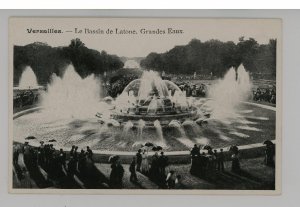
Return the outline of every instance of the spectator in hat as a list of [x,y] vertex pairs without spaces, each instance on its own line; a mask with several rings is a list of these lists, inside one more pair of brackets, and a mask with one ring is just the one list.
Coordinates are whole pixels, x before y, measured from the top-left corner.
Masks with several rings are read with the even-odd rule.
[[224,153],[222,148],[221,148],[219,153],[218,154],[217,158],[218,160],[217,159],[218,163],[218,170],[220,171],[224,171],[224,160],[225,158]]
[[138,178],[137,180],[136,167],[136,157],[134,156],[130,165],[129,170],[131,174],[130,175],[130,181],[133,182],[137,182]]
[[140,148],[136,154],[136,170],[139,171],[141,170],[141,166],[143,158],[142,157],[142,153],[141,155],[142,150]]

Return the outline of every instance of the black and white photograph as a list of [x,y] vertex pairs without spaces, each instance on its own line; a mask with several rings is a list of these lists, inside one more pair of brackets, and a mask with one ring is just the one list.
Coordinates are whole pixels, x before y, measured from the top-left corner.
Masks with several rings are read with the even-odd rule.
[[10,140],[9,151],[9,191],[13,193],[51,193],[132,194],[256,194],[275,195],[281,193],[281,59],[282,23],[280,19],[172,18],[97,18],[11,17],[9,23],[9,72],[10,76],[9,117]]

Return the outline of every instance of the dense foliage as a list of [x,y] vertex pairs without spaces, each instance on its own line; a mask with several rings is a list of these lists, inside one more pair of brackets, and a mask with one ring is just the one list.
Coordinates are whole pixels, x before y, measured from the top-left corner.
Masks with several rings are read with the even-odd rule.
[[195,72],[199,74],[212,74],[218,77],[222,76],[230,67],[237,67],[242,63],[248,71],[249,71],[254,75],[263,75],[274,78],[276,74],[276,40],[270,39],[269,44],[260,44],[254,39],[250,37],[247,41],[242,36],[237,44],[231,41],[225,42],[217,40],[211,40],[203,42],[197,39],[192,39],[187,45],[181,46],[176,46],[167,52],[159,54],[157,53],[151,53],[144,59],[140,63],[143,68],[156,70],[159,71],[164,71],[168,73],[191,74]]
[[55,73],[60,76],[62,75],[66,66],[72,63],[76,70],[82,77],[86,77],[88,75],[92,73],[96,74],[101,74],[107,71],[111,71],[119,69],[123,67],[123,63],[118,56],[108,54],[104,51],[99,52],[99,51],[87,48],[81,40],[77,38],[72,40],[69,46],[61,47],[52,47],[44,43],[37,42],[23,46],[14,46],[14,84],[18,84],[20,77],[25,66],[30,66],[33,70],[37,76],[39,84],[43,84],[48,83],[50,78],[53,73]]

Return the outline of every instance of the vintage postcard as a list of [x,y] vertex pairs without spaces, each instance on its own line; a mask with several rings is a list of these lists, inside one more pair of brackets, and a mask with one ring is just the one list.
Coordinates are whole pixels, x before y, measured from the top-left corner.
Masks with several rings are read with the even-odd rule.
[[47,193],[92,194],[246,194],[277,195],[281,193],[281,125],[282,23],[280,19],[164,18],[97,18],[11,17],[9,21],[9,72],[10,76],[9,99],[10,115],[9,176],[9,192],[14,193]]

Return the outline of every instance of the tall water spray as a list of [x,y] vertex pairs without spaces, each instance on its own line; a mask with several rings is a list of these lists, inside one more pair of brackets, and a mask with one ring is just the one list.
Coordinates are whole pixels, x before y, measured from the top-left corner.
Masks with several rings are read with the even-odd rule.
[[154,91],[153,90],[154,88],[157,92],[157,95],[161,97],[168,96],[169,96],[169,91],[167,86],[162,80],[158,73],[153,71],[145,71],[142,76],[141,79],[140,86],[138,94],[139,100],[144,100],[148,98],[150,93]]
[[92,75],[82,79],[71,64],[66,69],[64,74],[62,78],[59,77],[53,74],[51,83],[47,86],[47,92],[43,96],[42,106],[44,107],[46,111],[51,111],[50,115],[53,116],[67,118],[67,117],[80,118],[84,118],[93,117],[96,111],[99,111],[100,105],[99,106],[100,94],[100,84],[98,80]]
[[138,122],[138,136],[141,141],[143,138],[143,131],[145,127],[145,121],[142,119],[141,118]]
[[38,87],[37,78],[35,74],[30,66],[27,66],[22,73],[21,77],[20,78],[19,84],[19,88],[24,89],[30,89]]
[[180,133],[180,136],[184,138],[186,137],[186,134],[184,129],[183,126],[180,121],[176,120],[172,120],[169,124],[169,128],[170,127],[176,128]]
[[123,135],[126,139],[127,137],[130,129],[131,130],[132,129],[134,125],[133,124],[130,120],[126,122],[123,129]]
[[251,93],[251,83],[250,79],[249,74],[245,69],[243,65],[240,65],[236,71],[234,68],[230,68],[228,72],[225,74],[224,78],[218,81],[215,85],[210,88],[208,92],[209,96],[212,100],[207,103],[212,109],[212,117],[220,120],[234,117],[236,114],[237,106],[243,101],[247,100],[247,99]]
[[159,141],[157,143],[160,145],[165,147],[166,146],[165,141],[163,135],[163,133],[161,125],[159,120],[155,120],[154,122],[154,126],[156,130],[157,136],[158,134]]

